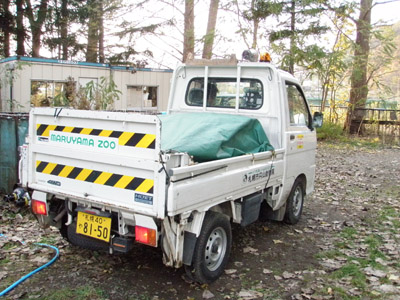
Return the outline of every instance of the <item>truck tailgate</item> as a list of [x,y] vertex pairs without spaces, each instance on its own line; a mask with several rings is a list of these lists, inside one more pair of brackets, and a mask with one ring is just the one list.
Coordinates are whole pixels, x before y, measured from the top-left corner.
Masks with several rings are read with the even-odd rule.
[[112,207],[132,211],[163,218],[165,211],[165,172],[159,172],[161,166],[159,162],[160,142],[160,122],[157,116],[133,114],[117,112],[82,111],[76,110],[49,108],[33,108],[30,113],[29,152],[29,186],[35,189],[74,199],[78,201],[94,203],[103,207]]

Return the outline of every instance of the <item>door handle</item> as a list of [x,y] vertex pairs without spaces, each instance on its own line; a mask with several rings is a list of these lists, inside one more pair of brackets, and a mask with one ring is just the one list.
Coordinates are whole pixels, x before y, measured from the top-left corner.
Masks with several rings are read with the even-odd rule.
[[294,140],[295,139],[295,135],[291,134],[290,136],[290,140]]

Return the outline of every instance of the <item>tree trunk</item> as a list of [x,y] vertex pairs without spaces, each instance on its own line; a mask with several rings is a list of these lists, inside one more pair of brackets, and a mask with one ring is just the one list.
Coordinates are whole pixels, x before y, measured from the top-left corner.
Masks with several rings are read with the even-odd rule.
[[187,59],[189,54],[195,55],[194,54],[194,4],[194,0],[185,0],[184,26],[184,35],[183,52],[183,56],[182,60],[184,63]]
[[256,18],[253,21],[253,36],[252,49],[257,49],[257,43],[258,37],[257,39],[258,33],[259,24],[260,20]]
[[352,134],[363,134],[362,121],[365,114],[364,110],[368,94],[368,90],[367,71],[370,46],[369,45],[371,29],[371,18],[372,0],[360,0],[360,15],[356,24],[357,28],[356,41],[355,46],[353,67],[350,81],[351,79],[350,101],[345,125],[345,129]]
[[328,98],[329,86],[329,78],[327,77],[323,79],[322,92],[322,96],[320,110],[322,112],[324,112],[326,104],[327,98]]
[[207,30],[204,42],[203,54],[202,57],[207,59],[211,59],[212,55],[212,51],[215,35],[215,30],[217,18],[219,0],[210,0],[209,15],[208,17]]
[[10,37],[12,32],[13,16],[11,12],[9,11],[10,1],[8,0],[3,0],[0,2],[2,7],[0,9],[2,17],[1,18],[1,26],[3,34],[3,41],[2,39],[3,47],[3,56],[5,57],[9,57],[10,55]]
[[88,1],[89,18],[88,29],[88,39],[86,57],[86,62],[97,62],[98,53],[99,31],[99,6],[97,0]]
[[39,30],[35,29],[32,33],[32,57],[40,57],[41,39],[41,33]]
[[68,19],[69,15],[68,6],[68,0],[62,0],[61,5],[61,12],[60,33],[61,41],[62,55],[62,59],[64,60],[68,60],[68,44],[69,46],[68,39]]
[[32,36],[32,57],[40,57],[39,51],[40,53],[41,43],[42,27],[46,19],[47,13],[47,8],[48,0],[41,0],[40,3],[39,8],[37,12],[37,17],[35,21],[35,19],[30,0],[25,0],[26,4],[26,13],[30,24]]
[[288,71],[290,74],[294,74],[294,65],[295,45],[295,26],[296,22],[295,17],[296,12],[295,11],[295,0],[292,0],[291,3],[290,13],[291,15],[291,22],[290,27],[291,25],[290,45],[289,62]]
[[16,5],[16,9],[17,13],[16,18],[16,27],[17,47],[16,54],[22,56],[26,55],[25,54],[25,35],[26,37],[25,29],[23,23],[23,19],[24,13],[23,4],[24,0],[17,0],[15,1]]
[[[253,17],[253,34],[252,49],[256,49],[257,47],[257,41],[258,31],[260,20],[260,19],[254,16]],[[255,0],[252,0],[251,3],[251,9],[253,13],[255,10]]]
[[100,63],[104,63],[105,62],[104,43],[104,15],[103,4],[103,0],[99,1],[99,61]]

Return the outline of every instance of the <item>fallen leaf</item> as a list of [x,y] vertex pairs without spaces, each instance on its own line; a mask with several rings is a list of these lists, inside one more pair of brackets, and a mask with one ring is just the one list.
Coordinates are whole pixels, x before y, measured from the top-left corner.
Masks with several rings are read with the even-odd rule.
[[263,294],[259,292],[250,290],[241,290],[238,295],[238,297],[243,299],[245,300],[249,300],[256,299],[264,296],[263,295]]
[[295,275],[286,271],[285,271],[282,273],[282,277],[285,279],[290,279],[295,277]]
[[2,280],[2,279],[7,277],[7,272],[0,272],[0,280]]
[[207,289],[203,291],[202,298],[205,299],[211,299],[215,297],[216,296]]
[[250,253],[254,254],[254,253],[258,252],[258,250],[254,248],[247,246],[249,247],[245,247],[243,250],[243,253]]
[[400,291],[399,289],[392,285],[386,284],[382,284],[384,285],[379,286],[379,290],[385,293],[399,293]]

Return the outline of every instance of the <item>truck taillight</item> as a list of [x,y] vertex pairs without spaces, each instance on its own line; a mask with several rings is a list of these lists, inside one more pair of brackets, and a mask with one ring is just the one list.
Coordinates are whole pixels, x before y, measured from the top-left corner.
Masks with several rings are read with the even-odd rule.
[[35,214],[42,215],[47,215],[47,207],[45,202],[40,201],[36,200],[32,200],[31,204],[33,213]]
[[157,233],[155,229],[145,228],[147,227],[136,226],[135,229],[135,238],[137,242],[156,247],[157,243]]

